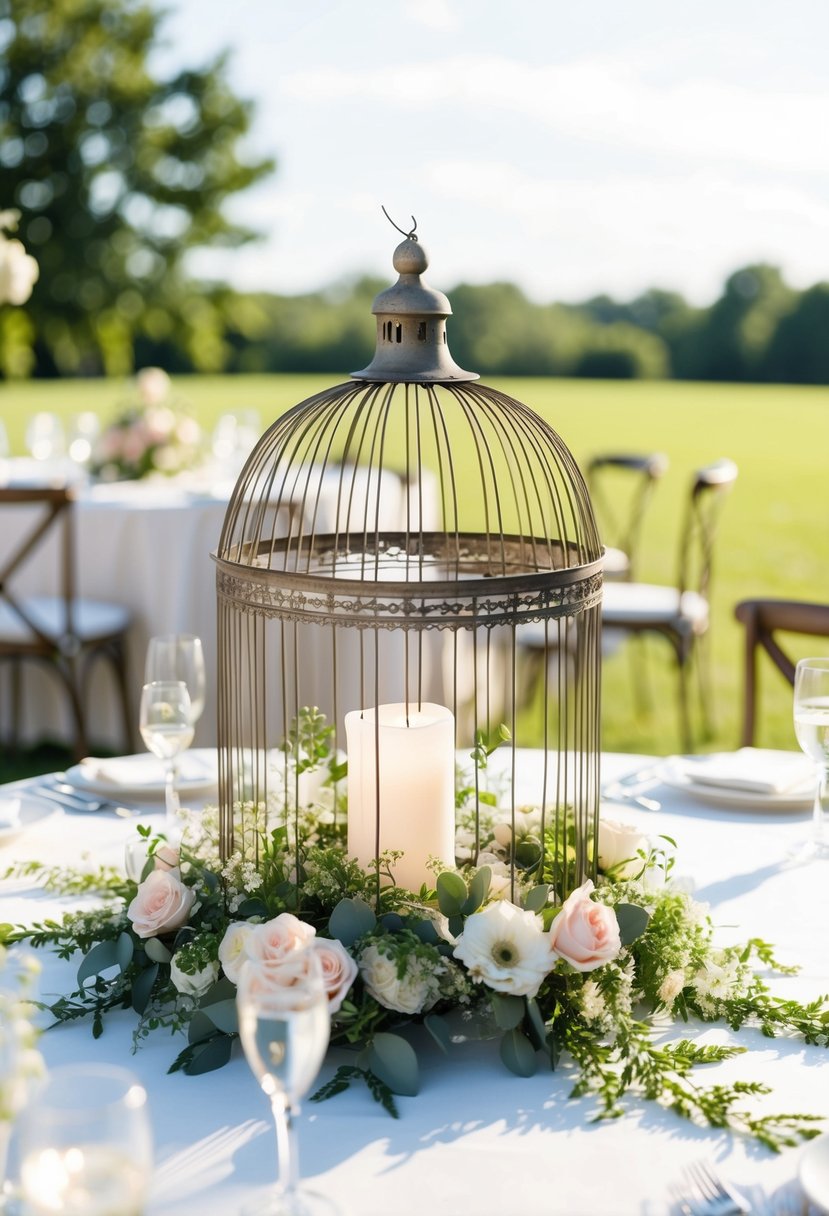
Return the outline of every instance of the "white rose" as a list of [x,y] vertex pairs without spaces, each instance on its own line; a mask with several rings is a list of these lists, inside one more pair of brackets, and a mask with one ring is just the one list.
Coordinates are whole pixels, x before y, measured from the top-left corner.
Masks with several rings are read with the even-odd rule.
[[244,921],[230,923],[220,944],[218,952],[220,963],[225,974],[232,983],[237,983],[242,966],[250,957],[248,950],[248,945],[254,926]]
[[34,285],[39,276],[39,269],[36,260],[26,252],[21,242],[15,239],[10,240],[0,235],[0,305],[7,302],[16,305],[21,305],[29,299]]
[[192,975],[181,970],[174,956],[170,964],[171,980],[177,991],[182,994],[194,997],[200,997],[217,981],[219,970],[219,963],[214,961],[209,962],[202,968]]
[[648,838],[635,826],[617,820],[601,818],[599,826],[598,848],[599,864],[604,871],[614,870],[614,877],[621,879],[640,877],[644,863],[639,854],[640,850],[647,854],[649,847]]
[[501,899],[467,918],[463,931],[454,949],[454,954],[466,967],[473,980],[484,982],[497,991],[518,995],[535,996],[543,980],[553,967],[555,960],[551,952],[549,939],[537,915]]

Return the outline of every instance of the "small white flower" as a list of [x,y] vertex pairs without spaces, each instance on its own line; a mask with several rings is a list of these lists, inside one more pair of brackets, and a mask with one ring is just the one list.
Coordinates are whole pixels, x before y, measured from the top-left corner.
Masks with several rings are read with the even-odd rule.
[[551,970],[555,961],[551,952],[549,937],[543,930],[540,920],[535,914],[505,901],[497,901],[467,918],[463,931],[454,949],[454,956],[464,963],[473,980],[484,982],[497,991],[520,995],[535,996],[544,978]]
[[671,1005],[676,998],[684,988],[686,983],[686,979],[685,972],[681,969],[674,969],[665,976],[659,988],[658,993],[660,1001],[667,1005]]

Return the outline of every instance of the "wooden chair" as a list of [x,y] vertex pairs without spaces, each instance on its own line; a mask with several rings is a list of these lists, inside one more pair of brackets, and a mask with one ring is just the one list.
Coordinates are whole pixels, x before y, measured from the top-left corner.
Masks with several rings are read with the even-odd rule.
[[[0,564],[0,662],[8,663],[12,671],[12,719],[10,736],[13,746],[18,742],[22,664],[27,661],[38,662],[56,675],[69,703],[73,726],[73,748],[77,759],[88,753],[85,694],[90,668],[100,658],[110,664],[119,690],[123,721],[124,751],[132,750],[132,720],[126,662],[126,637],[131,618],[129,611],[119,604],[81,599],[76,592],[73,521],[74,495],[70,488],[0,487],[0,511],[27,508],[32,512],[31,524]],[[55,560],[48,552],[53,537],[58,542],[56,595],[29,595],[18,591],[14,581],[23,568],[37,558]]]
[[642,525],[646,510],[656,485],[668,468],[668,457],[660,453],[644,454],[616,453],[596,455],[589,460],[586,471],[586,480],[601,536],[606,545],[605,578],[622,578],[630,581],[634,580]]
[[[694,473],[680,535],[676,586],[667,586],[629,582],[605,582],[602,609],[603,626],[637,636],[653,633],[665,637],[673,648],[677,664],[681,740],[686,752],[693,749],[688,682],[688,669],[695,652],[708,632],[710,621],[709,597],[715,537],[721,505],[739,475],[737,467],[731,460],[721,460]],[[701,658],[698,663],[703,721],[706,731],[710,730],[710,711],[705,664]]]
[[758,700],[758,682],[757,659],[759,650],[764,650],[790,685],[794,685],[796,663],[784,652],[776,635],[781,632],[829,639],[829,604],[773,599],[747,599],[739,602],[735,608],[735,618],[745,626],[743,717],[741,746],[752,746],[755,736]]

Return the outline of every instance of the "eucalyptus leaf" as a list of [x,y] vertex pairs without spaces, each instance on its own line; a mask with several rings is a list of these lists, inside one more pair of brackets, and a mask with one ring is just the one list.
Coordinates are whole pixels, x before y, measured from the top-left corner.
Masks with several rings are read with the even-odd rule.
[[213,1036],[216,1032],[216,1027],[206,1014],[197,1009],[191,1017],[188,1026],[188,1040],[191,1045]]
[[222,975],[203,995],[199,1003],[200,1008],[205,1009],[209,1006],[218,1002],[230,999],[235,999],[236,993],[235,985],[226,977]]
[[375,1035],[370,1045],[368,1057],[368,1066],[393,1092],[406,1096],[415,1096],[419,1088],[417,1057],[411,1045],[399,1035],[386,1032],[382,1032]]
[[133,958],[134,952],[134,945],[130,934],[124,931],[119,936],[116,942],[116,955],[118,965],[122,973],[128,968]]
[[253,917],[266,917],[268,913],[267,905],[259,897],[251,897],[244,900],[240,905],[238,909],[238,916],[243,919],[247,919]]
[[514,851],[514,860],[517,867],[526,871],[534,869],[540,861],[542,852],[540,843],[528,837],[519,842]]
[[157,938],[150,938],[145,940],[144,944],[144,948],[148,958],[157,963],[164,964],[169,963],[172,957],[171,951]]
[[157,963],[154,963],[140,971],[132,984],[131,999],[133,1009],[139,1016],[143,1014],[149,1002],[154,984],[158,975],[159,967]]
[[423,1024],[435,1042],[446,1055],[452,1043],[452,1039],[450,1030],[446,1023],[440,1015],[432,1013],[428,1013],[424,1018]]
[[80,965],[77,975],[77,983],[81,987],[87,979],[96,976],[112,967],[118,966],[118,953],[116,941],[107,940],[96,944],[88,952]]
[[193,1050],[190,1060],[184,1065],[183,1070],[186,1074],[191,1076],[203,1074],[221,1068],[229,1061],[232,1049],[233,1039],[229,1035],[219,1034],[215,1038],[197,1046]]
[[465,915],[470,915],[478,910],[484,902],[490,886],[492,872],[490,867],[485,865],[478,870],[470,883],[468,896],[464,903],[462,910]]
[[629,945],[640,937],[645,932],[651,916],[644,908],[633,904],[622,903],[615,905],[614,909],[619,927],[621,942],[623,946]]
[[547,1050],[547,1029],[537,1001],[533,998],[526,998],[527,1026],[528,1036],[535,1050]]
[[377,924],[375,914],[366,902],[358,898],[346,897],[339,901],[333,910],[329,919],[328,929],[332,937],[338,940],[347,948],[361,937],[372,930]]
[[439,945],[441,941],[433,922],[428,920],[418,920],[411,923],[410,926],[413,931],[422,942],[434,945]]
[[403,918],[398,913],[390,912],[383,915],[380,919],[380,924],[385,931],[393,934],[399,932],[404,926]]
[[448,917],[448,928],[451,935],[456,938],[460,936],[463,932],[464,926],[464,920],[462,915],[459,913]]
[[202,1009],[203,1014],[213,1023],[216,1028],[228,1034],[238,1033],[238,1019],[236,1002],[232,998],[213,1003]]
[[525,1011],[524,998],[515,995],[496,993],[491,994],[490,1001],[492,1009],[497,1025],[504,1030],[509,1030],[518,1026],[523,1019]]
[[537,913],[542,912],[547,905],[549,893],[549,884],[539,884],[531,889],[524,898],[523,905],[524,909]]
[[532,1045],[527,1037],[515,1028],[507,1031],[501,1040],[500,1049],[500,1055],[503,1063],[515,1074],[522,1077],[533,1076],[537,1069],[537,1057]]
[[436,890],[439,907],[442,913],[448,917],[453,917],[461,914],[468,895],[466,884],[460,875],[450,871],[440,873],[437,879]]

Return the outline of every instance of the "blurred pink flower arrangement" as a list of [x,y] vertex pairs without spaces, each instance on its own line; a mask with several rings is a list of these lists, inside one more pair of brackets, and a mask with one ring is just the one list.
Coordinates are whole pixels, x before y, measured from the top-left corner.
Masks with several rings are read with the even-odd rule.
[[148,367],[139,372],[135,380],[135,399],[103,432],[95,446],[91,464],[92,475],[106,481],[134,480],[153,475],[171,476],[200,465],[206,456],[202,430],[194,418],[176,406],[171,396],[171,384],[167,373],[157,367]]

